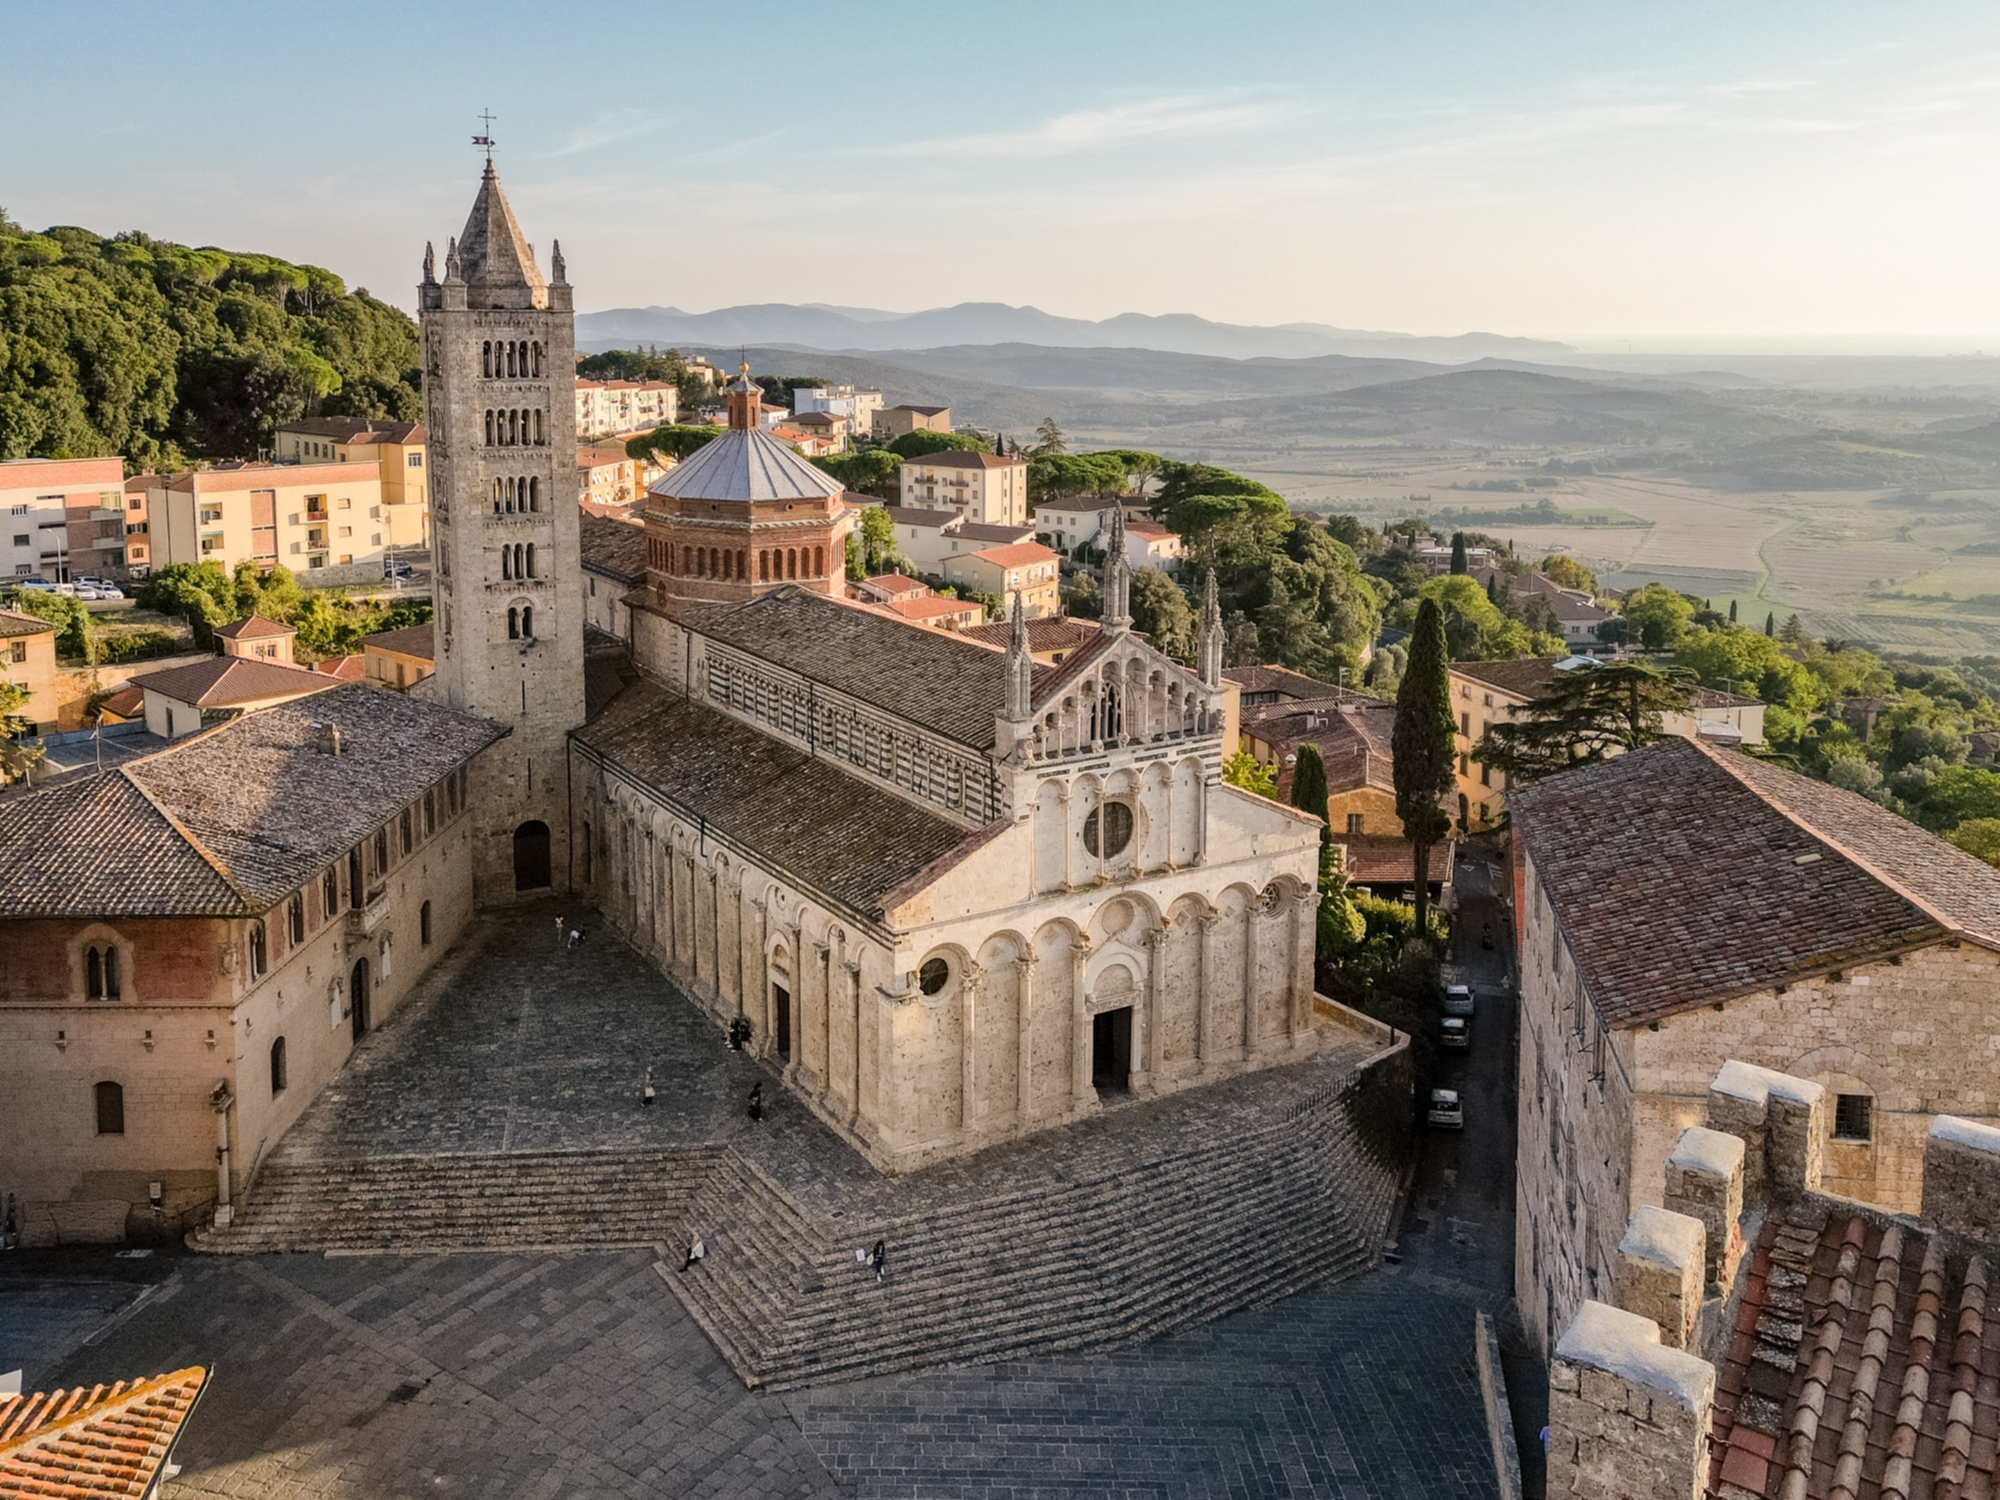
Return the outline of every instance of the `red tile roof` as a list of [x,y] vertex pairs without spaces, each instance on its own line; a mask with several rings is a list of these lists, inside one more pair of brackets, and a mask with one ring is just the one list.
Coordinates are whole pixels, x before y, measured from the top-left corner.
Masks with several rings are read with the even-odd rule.
[[149,1497],[206,1382],[207,1370],[197,1366],[144,1380],[0,1397],[0,1497],[46,1497]]
[[329,685],[316,674],[301,668],[241,657],[217,657],[212,660],[133,677],[132,684],[197,707],[218,707],[317,692]]
[[55,627],[52,623],[23,612],[0,609],[0,637],[13,637],[34,635],[54,631]]
[[956,449],[945,449],[919,456],[905,461],[910,465],[939,467],[993,469],[1005,467],[1026,467],[1026,461],[1020,458]]
[[436,658],[433,623],[426,622],[396,630],[377,633],[364,638],[364,646],[391,653],[415,657],[434,662]]
[[292,635],[296,633],[290,626],[254,614],[245,619],[214,629],[214,636],[223,639],[254,639]]
[[[1408,841],[1396,835],[1348,835],[1335,831],[1333,843],[1345,849],[1346,876],[1353,884],[1374,886],[1412,883],[1414,871],[1414,849]],[[1440,884],[1450,882],[1456,845],[1450,839],[1431,846],[1427,855],[1428,881]]]
[[1955,936],[2000,950],[2000,872],[1866,799],[1738,752],[1674,737],[1595,766],[1579,768],[1508,792],[1515,828],[1549,895],[1559,925],[1598,1010],[1610,1026],[1625,1027]]
[[933,592],[921,580],[901,574],[884,574],[865,579],[866,585],[880,592],[895,596],[925,595]]
[[983,617],[983,607],[962,599],[933,596],[907,596],[889,600],[884,607],[904,618],[921,621],[927,621],[970,613],[976,617]]
[[[1102,634],[1099,622],[1059,616],[1049,616],[1025,620],[1031,654],[1073,650]],[[999,620],[969,627],[961,632],[962,637],[1004,651],[1009,647],[1012,626],[1009,620]]]
[[1039,543],[1025,542],[1011,545],[985,549],[969,555],[1003,568],[1010,568],[1041,563],[1053,563],[1057,561],[1057,554]]
[[1357,694],[1316,700],[1283,700],[1242,709],[1240,724],[1242,734],[1269,745],[1278,762],[1277,790],[1281,798],[1289,796],[1292,768],[1287,760],[1301,743],[1313,743],[1324,761],[1329,792],[1335,794],[1368,786],[1394,791],[1392,739],[1395,704]]
[[1526,699],[1538,698],[1546,693],[1554,684],[1554,667],[1558,656],[1493,661],[1457,661],[1450,663],[1450,672]]
[[357,682],[365,679],[365,656],[360,653],[350,655],[323,659],[312,668],[317,673],[335,678],[344,682]]

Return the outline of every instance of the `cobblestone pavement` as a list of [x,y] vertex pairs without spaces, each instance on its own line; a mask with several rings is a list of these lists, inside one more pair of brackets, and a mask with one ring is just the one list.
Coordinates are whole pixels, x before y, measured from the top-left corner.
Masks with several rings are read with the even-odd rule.
[[[1472,1368],[1469,1303],[1390,1271],[1310,1292],[1279,1305],[1116,1354],[1032,1360],[768,1395],[742,1390],[641,1253],[614,1255],[163,1258],[145,1263],[152,1291],[91,1344],[28,1367],[28,1387],[114,1380],[202,1361],[216,1372],[178,1455],[184,1471],[165,1497],[376,1497],[827,1496],[1026,1500],[1036,1497],[1363,1497],[1397,1500],[1490,1496],[1494,1484]],[[64,1274],[46,1257],[31,1277],[0,1265],[0,1368],[20,1358],[15,1312],[62,1281],[101,1288],[102,1252],[74,1252]]]

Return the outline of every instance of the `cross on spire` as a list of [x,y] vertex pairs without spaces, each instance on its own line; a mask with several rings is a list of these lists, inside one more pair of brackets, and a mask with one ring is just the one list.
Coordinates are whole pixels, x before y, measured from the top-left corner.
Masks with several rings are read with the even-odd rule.
[[486,152],[487,162],[491,162],[493,149],[495,142],[491,135],[491,122],[495,117],[487,110],[483,110],[479,116],[483,123],[483,131],[472,138],[472,144],[476,147],[483,147]]

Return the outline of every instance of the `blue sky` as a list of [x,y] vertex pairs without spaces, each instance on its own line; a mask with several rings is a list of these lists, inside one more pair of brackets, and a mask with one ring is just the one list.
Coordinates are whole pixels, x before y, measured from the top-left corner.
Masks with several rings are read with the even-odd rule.
[[537,251],[560,236],[582,306],[808,301],[909,310],[971,299],[1025,303],[1070,316],[1186,311],[1220,319],[1451,333],[1473,328],[1647,347],[1999,348],[2000,5],[1987,4],[1598,3],[1192,4],[1173,1],[752,7],[748,5],[36,6],[9,0],[0,11],[0,202],[22,223],[124,228],[314,261],[407,306],[424,244],[460,227],[476,180],[475,115],[493,109],[503,181]]

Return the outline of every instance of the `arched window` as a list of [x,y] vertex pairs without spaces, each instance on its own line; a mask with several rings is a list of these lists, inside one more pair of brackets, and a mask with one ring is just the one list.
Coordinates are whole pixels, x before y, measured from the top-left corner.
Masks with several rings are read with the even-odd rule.
[[538,341],[533,341],[530,346],[532,357],[532,374],[538,378],[541,373],[541,347]]
[[420,943],[425,946],[431,945],[432,939],[432,910],[431,901],[425,900],[420,907]]
[[495,431],[494,412],[490,409],[485,412],[485,442],[487,446],[493,446],[495,441]]
[[350,908],[358,911],[366,904],[366,893],[363,875],[363,855],[361,845],[356,845],[348,854],[348,896]]
[[536,408],[534,414],[535,442],[539,445],[547,443],[544,435],[543,414],[542,409]]
[[124,1135],[123,1086],[114,1081],[102,1081],[94,1085],[97,1128],[98,1135]]
[[759,550],[759,581],[764,582],[770,581],[770,565],[771,555],[768,550]]
[[733,577],[733,552],[725,549],[722,554],[721,576],[725,579]]
[[488,341],[482,344],[482,376],[488,378],[492,376],[492,343]]
[[339,907],[339,886],[337,866],[330,866],[325,872],[322,878],[322,905],[323,917],[329,919],[337,914]]
[[504,544],[500,549],[502,566],[502,580],[510,580],[512,576],[512,549]]
[[736,554],[736,575],[739,580],[748,578],[747,565],[748,551],[740,548]]
[[536,577],[536,548],[534,543],[528,543],[526,549],[526,568],[524,577],[531,579]]
[[304,903],[302,895],[294,895],[287,904],[287,918],[288,940],[291,946],[296,946],[305,940],[305,926]]
[[531,605],[521,607],[521,626],[523,638],[530,639],[534,638],[533,609]]
[[519,612],[515,607],[510,607],[507,612],[508,622],[508,639],[518,639],[520,635],[519,620]]
[[493,492],[494,504],[496,513],[500,512],[504,494],[503,481],[497,477],[494,481]]
[[97,947],[93,946],[87,950],[86,961],[86,998],[92,1000],[105,999],[103,951]]
[[815,546],[814,551],[814,567],[812,576],[822,578],[825,574],[825,550],[823,546]]
[[532,513],[539,510],[539,482],[537,477],[531,477],[528,481],[529,509]]
[[797,554],[796,549],[787,549],[786,556],[786,575],[788,579],[794,580],[798,577]]
[[399,836],[402,855],[408,855],[413,852],[414,842],[414,809],[406,806],[399,815]]
[[271,1093],[274,1097],[285,1091],[288,1082],[287,1073],[286,1040],[281,1036],[272,1043],[270,1050],[270,1083]]
[[506,345],[506,367],[508,376],[513,377],[517,375],[517,368],[516,351],[518,346],[510,340]]
[[249,953],[251,977],[255,979],[263,977],[268,968],[268,944],[266,928],[262,922],[252,922],[249,935]]

